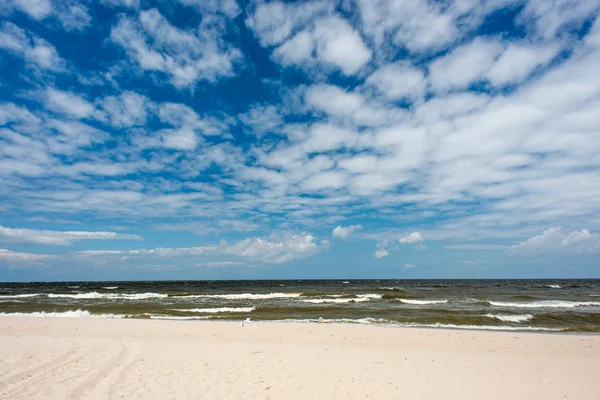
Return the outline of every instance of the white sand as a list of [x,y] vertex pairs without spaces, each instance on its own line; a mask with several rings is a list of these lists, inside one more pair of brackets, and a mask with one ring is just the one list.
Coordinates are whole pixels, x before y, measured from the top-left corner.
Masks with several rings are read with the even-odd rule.
[[249,324],[185,321],[110,320],[76,318],[1,317],[0,322],[0,398],[15,399],[215,399],[428,399],[600,399],[600,336],[407,329],[349,325],[253,323]]

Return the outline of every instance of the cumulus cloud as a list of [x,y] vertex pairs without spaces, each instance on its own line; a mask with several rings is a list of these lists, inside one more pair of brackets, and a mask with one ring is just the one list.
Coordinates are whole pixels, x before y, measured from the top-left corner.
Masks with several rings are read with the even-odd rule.
[[0,48],[23,58],[28,66],[50,71],[61,71],[65,69],[65,62],[58,53],[55,47],[42,38],[34,34],[27,32],[11,22],[4,22],[0,29]]
[[[436,91],[446,91],[454,89],[462,89],[468,87],[470,84],[482,79],[485,73],[490,70],[503,50],[502,44],[496,41],[485,40],[477,38],[471,42],[455,49],[450,53],[439,58],[432,62],[429,67],[430,71],[430,80],[432,88]],[[499,66],[499,71],[503,68]]]
[[96,118],[106,123],[116,127],[127,127],[145,124],[149,109],[152,105],[147,97],[131,91],[125,91],[116,96],[107,96],[98,101],[99,106],[97,111]]
[[27,243],[51,245],[70,245],[77,241],[88,240],[140,240],[142,239],[139,235],[123,234],[112,232],[108,232],[98,231],[94,232],[84,231],[60,231],[42,230],[22,228],[8,228],[0,225],[0,240],[6,242]]
[[362,225],[353,225],[345,227],[344,227],[340,225],[333,229],[332,233],[332,237],[336,238],[345,239],[352,235],[355,232],[364,228],[363,227]]
[[399,238],[399,243],[402,244],[412,244],[419,243],[423,242],[423,238],[419,232],[414,232],[410,234]]
[[[336,15],[329,15],[314,20],[312,23],[276,48],[273,53],[274,59],[285,66],[294,66],[311,69],[318,65],[328,68],[340,70],[344,75],[350,76],[355,74],[372,59],[372,51],[367,47],[359,33],[344,19]],[[267,40],[266,43],[279,43],[284,39],[288,37],[294,26],[294,22],[290,21],[286,24],[279,25],[279,30],[268,31],[268,35],[258,33],[261,38],[277,38],[277,40]]]
[[424,95],[426,87],[426,78],[423,71],[404,62],[397,62],[384,65],[378,69],[366,80],[366,84],[374,86],[378,91],[391,100],[398,100],[403,98],[414,99],[419,99]]
[[44,102],[47,108],[56,112],[78,118],[85,118],[90,117],[94,110],[94,106],[80,95],[71,92],[58,90],[49,86],[42,94]]
[[115,257],[122,260],[144,258],[194,258],[224,255],[235,256],[248,261],[261,262],[275,264],[283,263],[296,259],[308,257],[320,251],[326,250],[330,244],[326,241],[316,242],[314,236],[307,233],[297,234],[284,233],[280,234],[273,234],[267,237],[253,237],[230,243],[224,240],[217,244],[185,248],[163,248],[128,250],[89,250],[77,252],[77,255],[86,257],[93,256]]
[[596,233],[592,233],[585,229],[578,231],[574,231],[568,234],[563,234],[560,227],[551,227],[538,236],[534,236],[522,242],[507,248],[505,252],[509,256],[531,256],[555,253],[586,254],[595,254],[600,253],[600,235]]
[[411,264],[405,264],[403,268],[406,269],[404,270],[410,269],[415,267],[415,265]]
[[176,88],[193,87],[200,81],[215,82],[220,79],[232,76],[234,72],[234,64],[241,59],[241,54],[238,49],[227,44],[222,37],[225,29],[218,19],[207,16],[195,31],[183,30],[173,25],[156,9],[141,11],[138,18],[123,17],[111,30],[110,38],[115,43],[123,48],[130,59],[136,63],[139,68],[146,71],[155,71],[165,73]]
[[91,23],[91,17],[86,6],[74,0],[66,0],[54,3],[49,0],[12,0],[8,6],[13,8],[26,14],[31,18],[35,20],[40,21],[50,17],[55,17],[66,31],[81,31],[87,28]]
[[[494,250],[552,226],[586,226],[592,233],[598,230],[599,167],[600,35],[597,1],[531,1],[518,8],[509,0],[437,2],[358,1],[337,6],[330,2],[252,2],[243,6],[228,2],[182,0],[177,8],[190,15],[183,20],[161,9],[139,10],[139,1],[114,1],[135,9],[102,7],[94,10],[113,14],[111,36],[106,42],[84,27],[69,41],[61,40],[59,11],[77,3],[39,2],[42,12],[32,6],[29,20],[11,4],[6,16],[22,26],[3,24],[2,55],[7,61],[0,84],[7,89],[5,103],[0,104],[0,182],[4,192],[0,212],[14,222],[27,215],[69,214],[73,219],[98,218],[147,230],[146,221],[156,218],[158,226],[179,226],[182,231],[228,234],[263,227],[308,230],[348,221],[385,226],[427,226],[420,239],[443,240],[448,250]],[[386,251],[393,252],[411,240],[402,230],[384,230],[374,241],[390,238]],[[64,60],[84,46],[99,57]],[[236,27],[242,15],[256,42]],[[249,221],[248,226],[222,227],[221,221]],[[155,250],[153,254],[177,254],[177,251]]]
[[374,257],[379,259],[380,258],[388,257],[389,253],[387,250],[383,249],[379,249],[375,251],[374,256]]

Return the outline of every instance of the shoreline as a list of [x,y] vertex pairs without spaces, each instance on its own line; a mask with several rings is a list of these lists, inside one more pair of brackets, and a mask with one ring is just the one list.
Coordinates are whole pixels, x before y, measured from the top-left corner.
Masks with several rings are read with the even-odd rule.
[[[212,323],[239,324],[243,322],[244,326],[258,324],[308,325],[341,326],[358,326],[391,329],[400,329],[434,331],[478,332],[507,333],[516,333],[531,334],[593,336],[600,337],[600,331],[570,330],[562,330],[558,328],[554,330],[541,327],[530,327],[533,329],[525,329],[528,327],[508,326],[495,326],[491,325],[471,326],[462,327],[458,326],[444,326],[444,323],[439,326],[425,326],[419,325],[413,326],[401,324],[389,323],[370,323],[334,321],[334,322],[307,320],[278,320],[228,319],[215,319],[194,317],[187,319],[156,317],[158,318],[147,317],[141,318],[137,317],[119,316],[105,316],[102,314],[92,314],[88,316],[53,316],[11,315],[11,313],[0,313],[0,321],[4,318],[33,319],[45,320],[46,319],[56,319],[61,320],[65,319],[82,320],[114,320],[167,322],[178,323]],[[85,310],[72,310],[75,312]]]
[[176,323],[185,321],[126,319],[6,317],[0,319],[0,398],[21,399],[65,398],[136,398],[277,399],[426,398],[499,400],[507,398],[594,399],[600,397],[600,382],[597,373],[597,362],[600,358],[600,335],[558,334],[540,335],[536,332],[481,331],[418,328],[392,329],[371,325],[303,323],[249,323],[241,327],[239,321],[199,321],[211,323]]

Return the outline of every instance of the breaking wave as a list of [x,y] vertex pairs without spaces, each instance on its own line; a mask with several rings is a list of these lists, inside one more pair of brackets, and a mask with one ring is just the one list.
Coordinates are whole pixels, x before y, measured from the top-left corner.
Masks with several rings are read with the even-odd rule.
[[167,294],[155,293],[150,292],[146,293],[125,294],[123,293],[108,293],[88,292],[90,293],[68,294],[48,294],[48,298],[59,298],[82,299],[113,299],[136,300],[140,300],[156,298],[165,298],[169,296]]
[[218,308],[202,308],[180,309],[173,309],[173,311],[183,312],[198,313],[245,313],[254,311],[257,307],[222,307]]
[[600,302],[592,302],[570,301],[548,300],[546,301],[522,302],[503,302],[489,301],[490,305],[498,307],[513,308],[572,308],[579,307],[600,306]]
[[494,319],[499,320],[503,322],[509,322],[520,323],[525,322],[531,320],[534,316],[531,314],[515,315],[493,314],[487,314],[484,316]]
[[448,303],[448,300],[444,299],[445,300],[426,300],[406,299],[396,299],[396,300],[406,304],[415,305],[425,305],[440,304],[444,304]]
[[86,310],[68,310],[70,311],[56,312],[32,312],[26,313],[22,312],[8,313],[0,313],[0,316],[33,317],[52,317],[75,318],[83,317],[100,318],[123,318],[127,317],[126,315],[112,314],[93,314]]

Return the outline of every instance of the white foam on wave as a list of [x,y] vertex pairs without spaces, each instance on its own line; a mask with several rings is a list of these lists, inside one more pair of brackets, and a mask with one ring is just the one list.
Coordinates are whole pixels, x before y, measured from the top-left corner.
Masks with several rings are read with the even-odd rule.
[[357,295],[358,298],[375,299],[381,299],[382,297],[382,295],[378,294],[361,294]]
[[120,293],[109,293],[87,292],[89,293],[69,294],[48,294],[48,298],[59,298],[82,299],[115,299],[136,300],[140,300],[156,298],[165,298],[169,296],[166,294],[147,292],[149,293],[138,293],[132,294]]
[[42,296],[45,294],[39,293],[35,293],[33,294],[27,294],[9,295],[0,295],[0,298],[4,299],[17,298],[28,298]]
[[367,317],[368,318],[352,319],[348,318],[326,319],[322,318],[316,319],[289,319],[271,322],[300,323],[319,323],[342,324],[352,324],[375,325],[393,327],[418,328],[429,328],[452,329],[473,330],[506,331],[549,331],[558,332],[563,330],[559,328],[551,328],[527,326],[497,326],[475,325],[462,325],[435,323],[431,324],[411,323],[399,323],[384,319]]
[[181,298],[213,298],[217,299],[238,300],[265,300],[270,299],[289,298],[293,298],[300,297],[302,293],[271,293],[263,294],[243,293],[238,294],[217,294],[197,295],[181,296]]
[[493,314],[489,313],[484,316],[491,318],[499,320],[503,322],[509,322],[520,323],[528,321],[534,318],[532,314],[515,315],[497,314]]
[[558,289],[563,288],[560,285],[556,284],[551,284],[549,285],[544,285],[544,287]]
[[117,286],[113,286],[111,287],[103,287],[103,289],[108,290],[114,290],[120,288]]
[[33,312],[25,313],[21,312],[9,313],[0,313],[0,316],[32,317],[46,317],[77,318],[83,317],[96,318],[123,318],[127,315],[109,314],[93,314],[86,310],[68,310],[70,311],[58,312]]
[[550,300],[545,301],[521,302],[503,302],[489,301],[490,305],[498,307],[515,308],[570,308],[581,307],[596,306],[600,306],[600,302],[592,302],[570,301]]
[[425,305],[440,304],[444,304],[448,303],[448,300],[444,299],[445,300],[426,300],[406,299],[396,299],[396,300],[406,304],[415,305]]
[[185,312],[202,313],[245,313],[254,311],[257,307],[222,307],[218,308],[202,308],[180,309],[173,309],[173,311]]
[[147,315],[150,319],[169,320],[203,320],[211,318],[208,316],[172,316],[168,315],[152,314],[147,314]]
[[371,300],[368,298],[363,298],[365,297],[361,298],[326,298],[310,299],[302,300],[302,302],[309,303],[317,304],[328,303],[334,303],[339,304],[344,303],[363,302],[367,302]]
[[406,324],[399,324],[399,326],[421,328],[429,328],[452,329],[477,330],[496,331],[549,331],[558,332],[564,329],[558,328],[551,328],[528,326],[497,326],[475,325],[467,325],[445,324],[440,323],[430,324],[408,323]]

